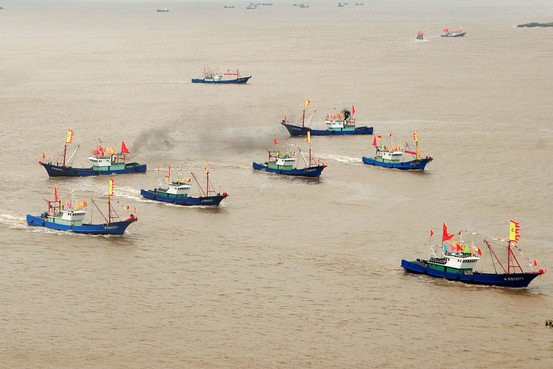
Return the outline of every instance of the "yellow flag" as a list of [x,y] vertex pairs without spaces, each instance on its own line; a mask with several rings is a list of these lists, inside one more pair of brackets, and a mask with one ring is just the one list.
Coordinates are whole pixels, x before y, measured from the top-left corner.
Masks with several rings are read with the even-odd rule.
[[206,159],[205,172],[207,175],[209,173],[208,162]]
[[418,142],[418,133],[416,130],[413,134],[413,140],[414,142]]
[[310,136],[310,131],[308,131],[307,134],[307,140],[306,138],[307,143],[310,143],[310,139],[311,135]]
[[72,142],[73,132],[73,130],[68,130],[66,139],[66,143],[68,144]]
[[109,179],[109,196],[113,196],[114,192],[114,181],[113,179]]
[[519,223],[512,220],[510,220],[509,231],[509,241],[510,241],[518,242],[520,236],[519,233],[520,226]]
[[307,109],[311,101],[312,100],[310,100],[306,98],[305,106],[304,109]]

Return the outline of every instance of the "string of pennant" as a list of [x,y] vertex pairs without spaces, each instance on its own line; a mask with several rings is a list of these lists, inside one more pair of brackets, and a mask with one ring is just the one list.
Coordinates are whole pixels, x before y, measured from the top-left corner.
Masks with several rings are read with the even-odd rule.
[[[503,243],[510,240],[506,238],[496,237],[490,237],[471,230],[470,234],[477,237],[484,239],[490,240]],[[536,259],[532,260],[525,254],[519,246],[515,242],[514,248],[519,251],[522,257],[527,261],[528,265],[532,268],[539,265]],[[451,250],[455,250],[456,246],[452,244],[448,244]],[[430,238],[435,234],[431,229],[430,234]],[[459,232],[455,235],[458,235],[462,232]],[[444,242],[444,250],[446,245]]]

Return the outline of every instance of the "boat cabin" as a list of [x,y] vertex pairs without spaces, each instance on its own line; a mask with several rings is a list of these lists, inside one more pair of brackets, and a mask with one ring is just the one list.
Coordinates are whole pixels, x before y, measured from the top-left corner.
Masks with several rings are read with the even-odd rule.
[[173,181],[175,182],[171,182],[169,186],[165,192],[168,194],[170,194],[178,196],[188,196],[191,186],[188,184],[184,182],[178,181]]
[[377,158],[390,162],[401,162],[403,158],[404,154],[403,151],[385,151],[377,150]]
[[437,258],[431,258],[428,260],[429,266],[434,269],[446,272],[459,273],[465,274],[472,273],[476,265],[479,260],[479,257],[474,256],[470,253],[456,252],[457,253],[446,252],[443,257]]
[[89,157],[89,159],[93,167],[107,167],[111,166],[112,162],[111,156],[93,156]]

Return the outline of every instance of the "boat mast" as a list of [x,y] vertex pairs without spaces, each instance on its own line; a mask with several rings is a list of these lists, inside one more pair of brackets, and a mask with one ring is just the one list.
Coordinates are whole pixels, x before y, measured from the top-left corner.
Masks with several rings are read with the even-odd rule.
[[195,181],[198,186],[198,187],[200,191],[204,196],[208,196],[204,191],[202,187],[197,179],[197,178],[194,173],[195,172],[191,172],[191,174]]
[[66,165],[66,156],[67,148],[67,144],[66,142],[64,146],[63,159],[63,167],[67,166]]
[[302,128],[305,127],[305,113],[306,109],[304,107],[302,117]]
[[[511,240],[509,240],[508,243],[508,267],[509,273],[511,268],[513,269],[513,272],[515,272],[517,268],[522,272],[524,272],[519,263],[511,248]],[[515,264],[516,261],[516,266]]]
[[[495,253],[492,247],[487,240],[484,239],[484,243],[488,246],[488,248],[491,252],[505,273],[509,273],[507,269],[506,271],[503,265],[500,260]],[[494,270],[495,268],[495,262],[494,264]],[[493,257],[492,260],[493,262]],[[497,274],[497,271],[496,272]]]

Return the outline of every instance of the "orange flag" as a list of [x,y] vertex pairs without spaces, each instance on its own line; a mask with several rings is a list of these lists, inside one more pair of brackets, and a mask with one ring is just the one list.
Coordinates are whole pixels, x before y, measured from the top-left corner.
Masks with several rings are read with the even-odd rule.
[[55,202],[59,201],[58,192],[56,187],[54,185],[54,200]]
[[113,179],[109,179],[109,196],[113,196],[114,192],[114,181]]
[[208,162],[206,159],[205,172],[207,175],[209,173]]
[[121,149],[121,153],[130,153],[124,141],[122,141]]

